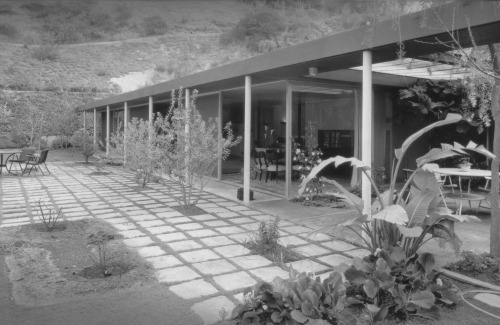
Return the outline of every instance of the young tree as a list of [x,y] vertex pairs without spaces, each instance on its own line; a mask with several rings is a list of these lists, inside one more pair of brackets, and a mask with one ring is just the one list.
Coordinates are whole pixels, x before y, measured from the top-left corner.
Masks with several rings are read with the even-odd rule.
[[219,156],[223,161],[229,156],[231,147],[235,146],[241,141],[241,137],[235,138],[232,131],[230,122],[225,125],[220,133],[220,120],[211,118],[205,122],[196,107],[197,90],[190,95],[188,107],[183,102],[183,90],[172,91],[172,100],[169,112],[165,117],[158,116],[155,122],[155,131],[161,141],[155,146],[161,146],[163,155],[160,166],[163,174],[171,181],[166,185],[170,188],[180,188],[182,196],[173,196],[185,209],[196,205],[201,194],[218,162]]
[[97,148],[96,144],[94,144],[93,138],[92,134],[88,131],[82,128],[76,131],[71,138],[71,142],[73,146],[80,147],[86,163],[88,164],[89,158],[96,152]]

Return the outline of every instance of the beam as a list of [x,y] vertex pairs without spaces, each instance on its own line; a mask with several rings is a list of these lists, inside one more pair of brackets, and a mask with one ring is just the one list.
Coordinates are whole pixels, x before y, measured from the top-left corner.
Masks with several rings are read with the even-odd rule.
[[185,101],[185,154],[185,179],[188,180],[189,178],[189,170],[188,168],[190,160],[190,121],[191,112],[190,97],[190,89],[186,88],[184,91]]
[[243,193],[244,203],[250,203],[250,160],[251,132],[251,76],[247,75],[245,78],[245,93],[244,116],[244,162],[243,185]]
[[289,82],[287,82],[286,89],[286,97],[285,101],[286,107],[285,123],[286,121],[285,144],[286,163],[285,196],[286,199],[290,199],[292,195],[292,87]]
[[110,107],[111,106],[107,105],[106,110],[106,154],[109,155],[110,149],[110,133],[111,135],[110,128],[110,124],[111,126],[110,119]]
[[[372,51],[363,51],[363,71],[362,94],[362,110],[361,145],[361,156],[362,160],[367,166],[371,166],[372,162],[372,122],[373,118],[372,95],[372,91],[373,87],[372,82]],[[364,201],[364,214],[371,215],[371,183],[367,177],[363,172],[362,179],[362,198]],[[368,174],[370,174],[370,170],[368,170]]]
[[86,111],[83,111],[83,128],[86,129]]

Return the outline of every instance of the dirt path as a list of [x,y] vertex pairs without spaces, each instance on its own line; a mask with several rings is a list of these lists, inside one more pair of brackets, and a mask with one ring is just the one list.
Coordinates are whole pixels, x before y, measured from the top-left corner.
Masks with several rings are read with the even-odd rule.
[[194,313],[186,301],[169,291],[167,287],[160,284],[138,290],[126,290],[116,291],[112,293],[90,296],[77,300],[55,305],[31,307],[20,306],[13,303],[11,299],[11,287],[7,276],[4,256],[0,256],[0,325],[89,325],[105,325],[143,324],[148,325],[203,324],[201,318]]

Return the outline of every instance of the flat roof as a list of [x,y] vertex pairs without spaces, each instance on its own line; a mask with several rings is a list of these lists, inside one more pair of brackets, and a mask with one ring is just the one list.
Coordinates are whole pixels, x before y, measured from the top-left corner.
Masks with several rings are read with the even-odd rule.
[[290,79],[308,75],[310,67],[317,67],[318,74],[361,66],[362,62],[362,51],[372,50],[374,64],[396,60],[400,41],[404,42],[404,47],[407,58],[418,58],[425,55],[450,50],[449,45],[453,42],[448,31],[451,30],[464,48],[472,46],[469,30],[473,35],[475,45],[482,45],[500,42],[500,1],[456,2],[452,3],[405,15],[400,18],[400,28],[394,28],[392,19],[374,25],[372,29],[368,26],[343,32],[254,57],[158,84],[98,100],[78,107],[78,111],[100,108],[126,101],[132,103],[145,100],[148,96],[169,96],[172,89],[185,88],[195,88],[201,93],[211,92],[243,86],[244,76],[251,75],[253,83]]

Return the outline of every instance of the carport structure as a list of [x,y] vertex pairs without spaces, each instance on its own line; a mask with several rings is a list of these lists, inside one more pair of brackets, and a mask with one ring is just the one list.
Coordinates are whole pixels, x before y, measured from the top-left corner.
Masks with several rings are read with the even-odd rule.
[[[94,112],[94,130],[97,130],[97,114],[102,114],[103,128],[103,138],[108,146],[114,122],[140,117],[151,121],[155,112],[165,110],[172,90],[182,87],[188,92],[197,89],[199,96],[198,108],[203,116],[215,116],[221,120],[241,120],[243,140],[242,148],[244,201],[248,202],[250,198],[251,151],[261,139],[261,122],[266,122],[266,118],[282,126],[283,149],[286,154],[285,198],[292,197],[292,138],[301,136],[306,113],[300,109],[302,103],[321,110],[319,102],[332,103],[342,96],[343,114],[347,112],[351,119],[349,130],[340,129],[338,133],[328,128],[322,131],[321,137],[332,137],[338,142],[339,137],[349,137],[351,153],[369,165],[389,166],[393,156],[393,149],[406,135],[396,134],[392,121],[393,103],[389,94],[396,89],[409,86],[419,78],[432,78],[438,76],[444,79],[461,77],[467,71],[455,70],[446,62],[434,63],[428,59],[431,54],[449,51],[454,42],[452,34],[464,49],[475,44],[479,46],[500,41],[500,6],[496,0],[452,3],[400,17],[397,29],[392,20],[340,33],[187,76],[89,103],[77,109],[83,112]],[[371,191],[369,182],[362,178],[363,197],[368,204]],[[325,123],[335,123],[335,109],[325,113],[329,118]],[[398,58],[400,44],[404,44],[405,60]],[[217,178],[222,178],[222,162],[218,162]],[[235,107],[241,107],[241,114],[226,113],[235,111]],[[352,181],[356,183],[358,172],[352,172]],[[310,98],[306,102],[299,98]]]

